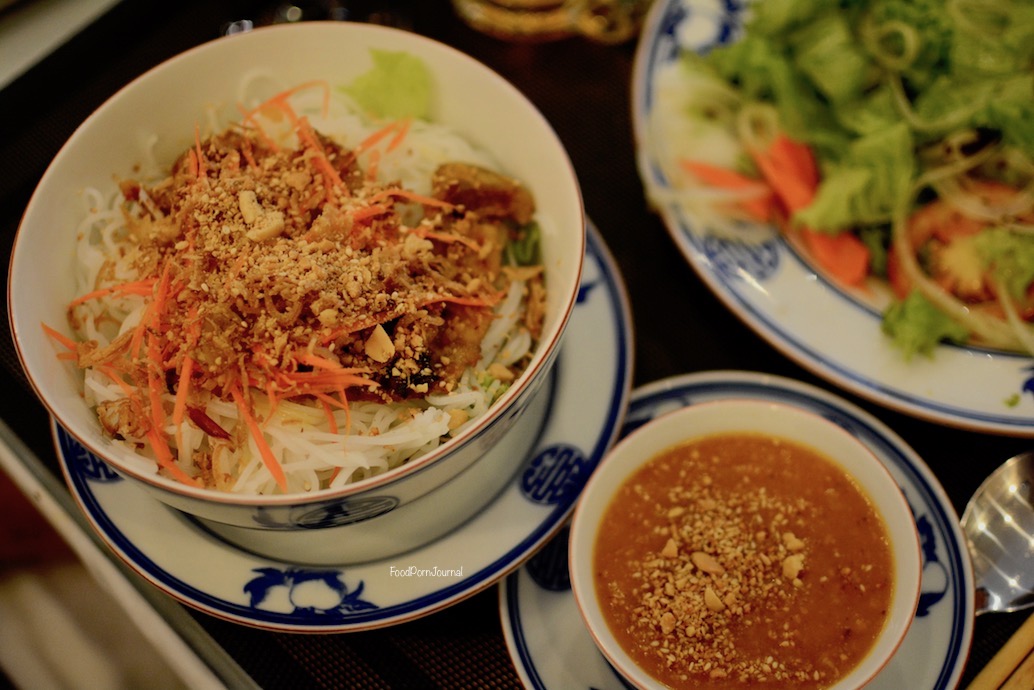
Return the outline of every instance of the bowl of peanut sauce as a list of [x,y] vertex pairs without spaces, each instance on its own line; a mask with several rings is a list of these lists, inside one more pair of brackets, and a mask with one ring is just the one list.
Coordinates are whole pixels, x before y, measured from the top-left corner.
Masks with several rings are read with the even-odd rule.
[[661,416],[636,429],[614,447],[590,479],[572,518],[569,553],[572,587],[581,615],[595,642],[614,669],[636,687],[737,689],[756,686],[847,690],[864,686],[888,663],[907,633],[918,603],[921,575],[919,540],[907,500],[888,470],[860,441],[829,420],[790,405],[749,399],[731,399],[688,406]]

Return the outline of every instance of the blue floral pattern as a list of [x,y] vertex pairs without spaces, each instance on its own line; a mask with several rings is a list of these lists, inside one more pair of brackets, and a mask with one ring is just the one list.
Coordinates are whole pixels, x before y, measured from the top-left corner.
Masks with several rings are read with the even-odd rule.
[[376,605],[362,598],[364,584],[362,580],[353,588],[349,588],[343,579],[344,573],[339,570],[263,567],[254,569],[257,576],[244,585],[244,591],[248,596],[252,608],[309,618],[315,616],[325,617],[329,619],[344,619],[349,614],[377,609]]

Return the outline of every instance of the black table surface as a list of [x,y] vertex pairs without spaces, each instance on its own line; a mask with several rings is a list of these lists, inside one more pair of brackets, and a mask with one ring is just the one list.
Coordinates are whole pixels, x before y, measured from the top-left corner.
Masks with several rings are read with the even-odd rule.
[[[484,62],[523,91],[541,110],[567,147],[582,186],[586,209],[615,257],[628,289],[634,324],[634,386],[679,374],[712,370],[748,370],[791,377],[834,392],[875,415],[902,436],[935,472],[959,515],[984,476],[1000,462],[1030,445],[1029,441],[948,428],[885,409],[836,388],[784,356],[745,325],[714,296],[686,262],[660,220],[647,205],[636,167],[629,106],[635,42],[603,46],[578,37],[543,43],[508,43],[479,33],[461,23],[445,0],[367,1],[346,2],[350,20],[388,22],[448,43]],[[515,687],[520,685],[506,648],[499,619],[497,592],[493,587],[423,619],[379,630],[328,635],[302,635],[265,631],[223,621],[173,602],[171,610],[202,657],[210,660],[229,686],[252,683],[262,687]],[[164,59],[221,35],[229,21],[270,17],[270,3],[124,0],[0,92],[0,227],[4,264],[27,201],[49,162],[79,123],[121,86]],[[0,416],[49,471],[59,476],[46,413],[31,392],[14,354],[6,318],[3,323]],[[973,645],[961,686],[967,685],[1027,616],[1020,614],[985,614],[976,619]]]

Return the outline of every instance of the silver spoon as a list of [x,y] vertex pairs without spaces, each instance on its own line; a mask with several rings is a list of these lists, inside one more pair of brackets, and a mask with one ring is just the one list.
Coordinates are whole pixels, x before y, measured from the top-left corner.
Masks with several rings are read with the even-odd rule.
[[1034,605],[1034,451],[1027,451],[1008,460],[983,482],[969,501],[961,520],[973,566],[976,585],[976,613],[1017,611]]

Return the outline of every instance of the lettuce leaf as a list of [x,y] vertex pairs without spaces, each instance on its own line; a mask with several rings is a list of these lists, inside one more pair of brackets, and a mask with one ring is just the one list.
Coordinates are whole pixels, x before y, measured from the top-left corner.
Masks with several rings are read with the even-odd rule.
[[1005,144],[1014,146],[1022,150],[1029,156],[1034,158],[1034,72],[1028,71],[1027,73],[1004,80],[992,98],[988,101],[978,125],[1000,131]]
[[[862,23],[867,31],[879,30],[896,27],[902,27],[913,36],[916,53],[902,75],[909,89],[915,92],[922,90],[933,80],[949,71],[953,37],[953,22],[947,11],[945,0],[874,0],[868,3],[868,10]],[[891,55],[900,53],[902,46],[894,45],[882,45],[890,38],[885,38],[877,44]],[[889,35],[894,36],[895,32],[891,31]]]
[[826,142],[828,147],[834,149],[843,144],[840,129],[819,94],[797,67],[788,51],[782,46],[762,35],[749,35],[710,53],[704,58],[720,77],[737,88],[746,100],[772,102],[778,113],[781,125],[792,138],[811,143]]
[[996,75],[1007,75],[1029,70],[1034,56],[1034,4],[1012,0],[997,0],[992,3],[955,3],[950,13],[957,19],[950,54],[953,72],[958,75],[966,75],[970,78],[983,78]]
[[894,344],[902,350],[906,359],[910,359],[916,355],[931,356],[936,345],[945,340],[960,343],[964,342],[969,334],[966,328],[949,318],[918,291],[912,291],[904,300],[893,303],[885,312],[881,326],[883,332],[891,338]]
[[978,254],[987,269],[1005,285],[1006,289],[1013,298],[1019,299],[1025,297],[1028,287],[1034,280],[1034,235],[1012,232],[1003,228],[995,228],[986,231],[974,238],[974,244]]
[[430,118],[432,95],[432,77],[425,64],[418,58],[405,52],[370,49],[374,67],[341,88],[356,101],[363,110],[377,118],[384,119],[399,119],[408,117],[426,120]]
[[752,17],[749,23],[749,31],[756,32],[770,36],[777,36],[791,29],[807,24],[818,14],[826,10],[830,4],[827,0],[766,0],[765,2],[754,4]]
[[835,233],[860,225],[869,225],[887,222],[894,210],[907,202],[911,181],[916,169],[911,131],[905,124],[900,122],[891,126],[860,137],[851,143],[841,159],[824,170],[824,177],[811,204],[794,215],[793,221],[818,231]]
[[838,12],[826,12],[793,35],[792,46],[795,64],[811,83],[834,107],[855,99],[876,81],[877,73],[872,61],[855,38],[845,14]]

